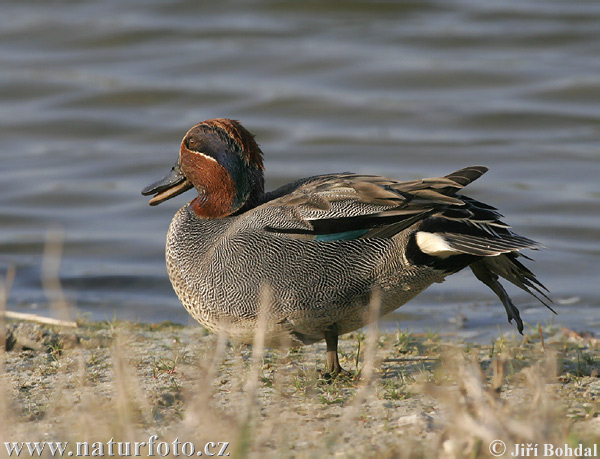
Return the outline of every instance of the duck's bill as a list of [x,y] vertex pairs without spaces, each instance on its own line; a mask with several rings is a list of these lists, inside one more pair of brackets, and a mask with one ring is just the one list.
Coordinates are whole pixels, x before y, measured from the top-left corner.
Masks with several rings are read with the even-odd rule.
[[153,206],[157,205],[186,191],[193,188],[193,184],[188,180],[182,172],[178,164],[177,163],[165,177],[148,186],[141,191],[143,196],[155,195],[150,199],[149,204]]

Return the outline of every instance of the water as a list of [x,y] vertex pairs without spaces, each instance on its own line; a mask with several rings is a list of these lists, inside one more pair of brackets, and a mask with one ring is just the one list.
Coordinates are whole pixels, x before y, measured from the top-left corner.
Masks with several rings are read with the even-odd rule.
[[[532,266],[558,303],[554,322],[576,329],[599,330],[598,268],[600,256],[600,3],[589,1],[526,1],[304,2],[281,1],[193,2],[110,1],[96,2],[4,1],[0,24],[0,272],[16,265],[16,277],[8,302],[9,310],[53,315],[40,280],[45,239],[51,228],[62,228],[65,240],[59,277],[76,313],[95,319],[118,317],[146,321],[191,321],[172,291],[164,268],[164,240],[171,217],[192,195],[188,194],[151,209],[139,190],[163,175],[176,159],[181,136],[194,123],[212,117],[238,118],[256,135],[265,153],[268,189],[300,177],[348,170],[406,179],[441,175],[467,165],[484,164],[492,170],[468,189],[469,195],[499,207],[517,232],[545,243],[547,249],[532,254],[537,261]],[[431,329],[480,341],[512,329],[496,296],[465,271],[431,288],[383,322],[384,329],[399,326],[420,331]],[[526,295],[510,289],[526,323],[549,322],[552,314]]]

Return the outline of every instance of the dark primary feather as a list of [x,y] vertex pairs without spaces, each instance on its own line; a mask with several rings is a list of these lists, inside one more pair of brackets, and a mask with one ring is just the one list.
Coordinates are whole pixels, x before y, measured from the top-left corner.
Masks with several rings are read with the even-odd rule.
[[465,187],[466,186],[480,177],[490,169],[484,166],[471,166],[456,171],[445,176],[445,177]]

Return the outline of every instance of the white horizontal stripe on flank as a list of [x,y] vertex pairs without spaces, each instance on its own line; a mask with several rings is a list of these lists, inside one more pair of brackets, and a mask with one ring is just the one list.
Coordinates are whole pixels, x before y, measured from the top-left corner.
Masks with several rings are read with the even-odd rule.
[[448,256],[457,254],[461,252],[452,248],[439,234],[420,231],[416,233],[416,241],[420,250],[426,254],[443,258],[447,258]]

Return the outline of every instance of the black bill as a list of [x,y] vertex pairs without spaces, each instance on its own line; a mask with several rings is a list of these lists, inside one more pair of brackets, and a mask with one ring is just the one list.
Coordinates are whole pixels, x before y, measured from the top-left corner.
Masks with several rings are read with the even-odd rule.
[[148,203],[152,206],[157,205],[186,191],[193,188],[193,184],[188,180],[182,172],[179,164],[176,164],[165,177],[148,186],[141,191],[143,196],[155,195]]

